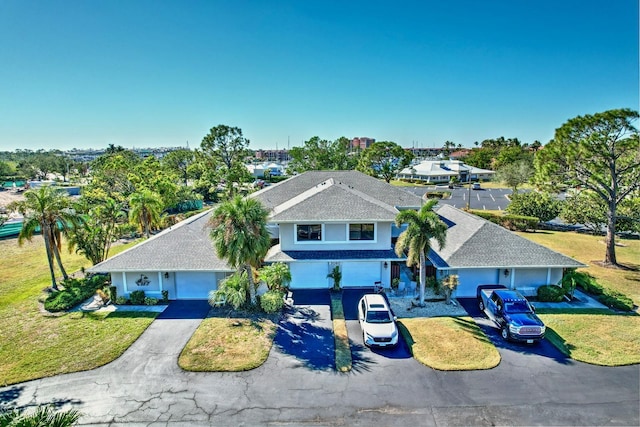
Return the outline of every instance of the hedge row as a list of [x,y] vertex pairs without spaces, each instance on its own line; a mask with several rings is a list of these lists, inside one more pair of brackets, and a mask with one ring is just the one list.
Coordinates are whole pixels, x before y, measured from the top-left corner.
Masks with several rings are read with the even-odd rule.
[[64,290],[54,292],[48,296],[44,303],[45,310],[52,312],[57,312],[69,310],[95,294],[96,290],[102,288],[107,280],[107,276],[100,275],[96,275],[89,278],[79,279],[69,279],[63,283]]
[[539,219],[535,217],[507,214],[501,215],[490,212],[478,210],[471,210],[473,214],[497,224],[512,231],[519,231],[536,230],[538,227]]

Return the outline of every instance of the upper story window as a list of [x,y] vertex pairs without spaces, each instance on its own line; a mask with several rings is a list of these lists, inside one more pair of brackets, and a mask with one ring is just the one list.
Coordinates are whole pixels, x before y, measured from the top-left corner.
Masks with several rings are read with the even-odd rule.
[[302,225],[298,224],[297,227],[297,241],[322,241],[322,229],[321,224],[306,224]]
[[349,240],[374,240],[374,223],[368,224],[349,224]]

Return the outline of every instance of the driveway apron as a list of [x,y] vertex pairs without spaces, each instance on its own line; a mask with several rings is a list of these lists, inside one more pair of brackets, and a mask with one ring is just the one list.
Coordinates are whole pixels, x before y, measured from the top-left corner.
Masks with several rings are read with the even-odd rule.
[[161,313],[133,345],[119,358],[111,364],[110,368],[133,374],[143,374],[147,375],[170,374],[181,371],[177,364],[177,358],[184,347],[201,322],[208,314],[210,307],[206,300],[180,300],[171,302],[165,311]]
[[327,290],[299,290],[293,292],[293,306],[287,309],[279,324],[274,341],[276,349],[293,365],[303,366],[315,370],[333,370],[335,366],[335,347],[330,306],[330,297]]

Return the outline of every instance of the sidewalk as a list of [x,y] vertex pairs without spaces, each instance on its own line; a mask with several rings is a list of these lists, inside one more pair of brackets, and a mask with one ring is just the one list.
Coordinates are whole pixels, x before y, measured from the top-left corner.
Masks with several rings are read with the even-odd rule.
[[533,305],[537,308],[560,309],[583,309],[587,308],[608,309],[608,307],[600,303],[593,298],[576,289],[574,292],[574,300],[570,302],[565,301],[554,303],[556,302],[534,302]]

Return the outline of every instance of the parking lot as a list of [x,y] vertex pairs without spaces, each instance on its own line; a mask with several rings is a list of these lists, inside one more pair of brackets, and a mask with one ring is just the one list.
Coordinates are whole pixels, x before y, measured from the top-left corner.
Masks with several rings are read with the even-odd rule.
[[469,203],[470,209],[487,210],[505,210],[509,203],[508,196],[513,192],[509,189],[487,189],[471,190],[462,187],[450,189],[446,186],[440,186],[436,187],[402,187],[406,190],[421,197],[428,191],[446,191],[451,193],[450,198],[442,199],[438,203],[451,205],[457,208],[466,208]]

